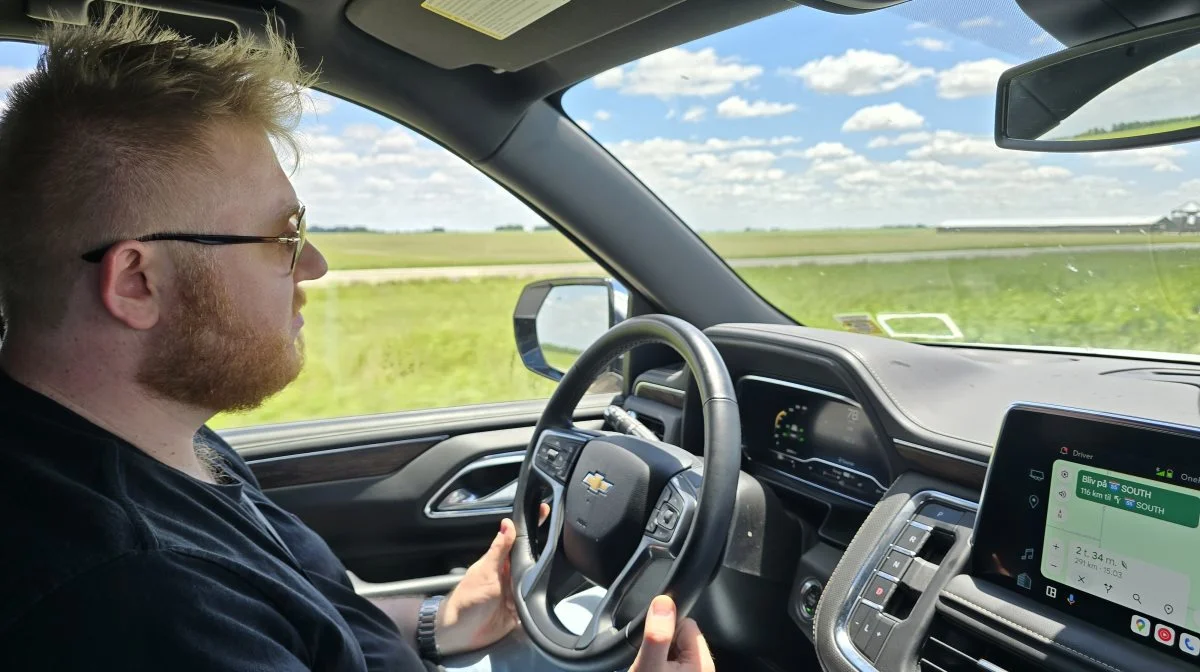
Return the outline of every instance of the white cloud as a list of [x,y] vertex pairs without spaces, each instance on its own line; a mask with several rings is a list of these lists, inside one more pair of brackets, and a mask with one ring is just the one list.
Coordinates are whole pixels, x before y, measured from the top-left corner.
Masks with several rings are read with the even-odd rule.
[[1005,24],[991,16],[982,16],[980,17],[964,20],[959,23],[959,28],[966,29],[970,29],[990,27],[1001,27]]
[[597,74],[592,79],[593,85],[597,88],[604,89],[620,87],[624,82],[624,67],[617,67]]
[[1043,32],[1038,35],[1030,39],[1029,42],[1030,45],[1039,45],[1054,41],[1054,39],[1047,32]]
[[417,145],[417,137],[403,127],[396,126],[380,136],[374,144],[374,151],[379,152],[406,152],[415,149]]
[[32,69],[9,66],[0,66],[0,90],[5,90],[9,89],[32,73]]
[[585,120],[579,120],[576,122],[580,128],[586,132],[590,133],[593,129],[592,125],[589,121]]
[[873,138],[868,142],[867,147],[872,149],[879,148],[923,143],[928,141],[933,138],[933,133],[922,131],[915,132],[903,133],[892,138],[884,136],[877,136]]
[[808,87],[821,93],[858,96],[889,92],[915,83],[926,77],[934,76],[934,69],[917,67],[895,55],[869,50],[850,49],[840,56],[826,56],[785,72],[804,81]]
[[775,160],[776,156],[773,152],[759,149],[736,150],[728,156],[731,163],[743,165],[766,164],[772,163]]
[[749,102],[739,96],[734,96],[721,101],[716,107],[718,116],[724,118],[748,118],[777,116],[790,113],[796,110],[797,106],[791,103],[782,103],[759,100]]
[[914,46],[927,51],[934,52],[943,52],[950,51],[951,47],[949,43],[943,40],[927,37],[919,37],[904,42],[903,44],[907,46]]
[[1005,159],[1015,154],[1013,150],[1005,150],[996,146],[993,139],[979,136],[973,136],[953,131],[939,130],[924,144],[907,152],[907,156],[914,159],[930,159],[944,161],[963,159]]
[[694,51],[676,47],[642,58],[626,71],[622,68],[606,71],[593,78],[593,83],[599,88],[618,88],[622,94],[645,95],[667,98],[679,96],[709,96],[727,93],[737,85],[745,83],[763,74],[761,66],[744,64],[734,57],[719,57],[714,49],[710,48]]
[[694,106],[686,110],[682,116],[682,121],[692,123],[702,121],[706,114],[706,108],[702,106]]
[[937,96],[946,99],[959,99],[968,97],[994,94],[1000,75],[1013,65],[996,58],[989,58],[981,60],[961,62],[952,67],[937,74]]
[[354,124],[344,127],[343,136],[348,139],[358,141],[374,140],[380,137],[384,134],[384,130],[380,126],[373,124]]
[[843,131],[851,132],[889,130],[906,130],[920,128],[924,123],[924,117],[915,111],[899,103],[894,102],[886,104],[864,107],[853,113],[844,123],[841,127]]
[[323,134],[299,133],[298,139],[305,152],[333,152],[341,150],[345,147],[345,141],[340,137]]
[[925,22],[916,21],[909,23],[905,28],[910,31],[915,31],[922,30],[933,27],[937,24],[930,22]]
[[855,155],[855,152],[843,144],[838,142],[821,142],[811,147],[793,154],[789,151],[787,154],[814,160],[847,158]]
[[735,141],[719,139],[692,142],[661,138],[648,141],[627,141],[610,146],[614,154],[629,166],[691,225],[699,229],[783,226],[822,227],[872,223],[935,223],[948,218],[978,216],[982,210],[1001,216],[1017,216],[1156,212],[1125,179],[1107,175],[1090,175],[1078,168],[1080,159],[1063,166],[1059,156],[999,150],[990,138],[943,130],[884,135],[887,142],[907,146],[905,157],[894,160],[874,160],[839,142],[820,142],[801,149],[793,139],[742,138]]
[[367,176],[363,182],[366,187],[375,191],[385,192],[394,190],[396,185],[392,180],[385,179],[372,176]]
[[601,109],[595,112],[594,117],[597,121],[606,121],[611,119],[611,113],[606,110]]
[[334,97],[314,89],[306,89],[304,94],[307,94],[303,107],[305,113],[310,113],[320,116],[327,114],[333,111],[339,100]]
[[1149,168],[1156,172],[1181,172],[1182,168],[1174,160],[1187,155],[1187,150],[1176,146],[1160,146],[1153,147],[1088,154],[1097,165],[1104,167],[1122,167]]

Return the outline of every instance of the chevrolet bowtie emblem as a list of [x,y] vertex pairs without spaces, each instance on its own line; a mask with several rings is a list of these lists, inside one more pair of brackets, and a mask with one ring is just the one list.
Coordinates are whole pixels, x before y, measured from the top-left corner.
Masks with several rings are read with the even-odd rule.
[[589,491],[595,494],[606,495],[613,486],[613,484],[607,480],[603,474],[599,472],[594,471],[587,474],[582,481]]

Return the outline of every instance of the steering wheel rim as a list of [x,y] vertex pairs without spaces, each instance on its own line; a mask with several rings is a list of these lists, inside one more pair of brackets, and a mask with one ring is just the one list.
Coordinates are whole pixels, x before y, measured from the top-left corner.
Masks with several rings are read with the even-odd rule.
[[[649,314],[620,322],[584,351],[560,382],[538,421],[520,471],[514,505],[515,542],[510,557],[512,593],[522,627],[535,646],[560,667],[581,672],[608,672],[628,666],[637,654],[649,599],[660,592],[673,597],[680,615],[688,613],[714,575],[723,556],[733,518],[741,460],[741,431],[735,388],[718,350],[700,330],[679,318]],[[652,343],[667,345],[681,355],[695,378],[701,399],[705,436],[702,460],[672,445],[622,435],[611,436],[574,427],[572,413],[595,377],[610,360],[635,347]],[[587,630],[577,636],[559,622],[547,597],[549,578],[557,564],[563,562],[596,583],[615,575]],[[547,542],[539,558],[533,556],[531,534],[537,530],[534,482],[551,487],[552,499]],[[642,531],[629,560],[618,569],[610,559],[628,548],[631,524],[639,518]],[[611,482],[605,473],[619,473]]]

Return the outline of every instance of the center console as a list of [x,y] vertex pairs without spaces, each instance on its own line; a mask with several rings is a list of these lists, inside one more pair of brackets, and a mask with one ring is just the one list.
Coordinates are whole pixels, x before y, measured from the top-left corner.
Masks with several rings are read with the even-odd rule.
[[[1077,410],[1028,404],[1014,406],[1006,416],[978,503],[958,488],[909,473],[896,480],[859,531],[827,585],[812,624],[820,658],[825,670],[953,672],[957,670],[1200,670],[1200,429]],[[1197,596],[1191,594],[1192,580],[1197,579]]]

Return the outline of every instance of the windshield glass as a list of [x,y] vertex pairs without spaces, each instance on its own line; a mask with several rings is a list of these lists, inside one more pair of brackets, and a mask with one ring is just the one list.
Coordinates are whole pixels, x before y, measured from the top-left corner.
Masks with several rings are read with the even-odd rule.
[[1064,48],[1011,3],[917,0],[856,17],[832,14],[801,6],[603,73],[568,90],[563,107],[697,231],[754,289],[800,323],[925,342],[998,344],[1199,353],[1200,303],[1200,164],[1187,144],[1101,153],[1045,154],[998,149],[993,139],[996,81],[1006,68]]

